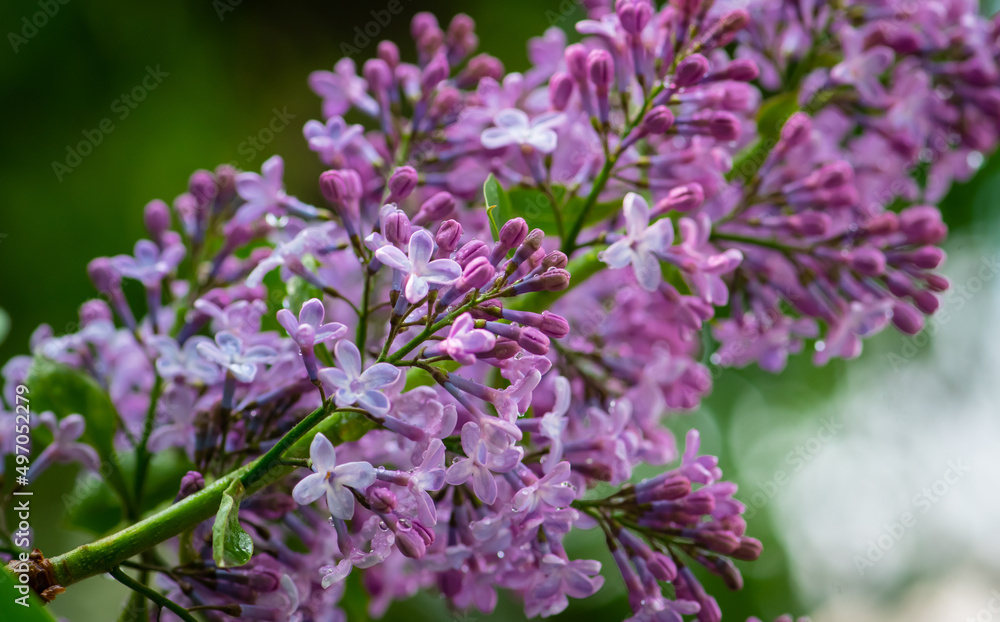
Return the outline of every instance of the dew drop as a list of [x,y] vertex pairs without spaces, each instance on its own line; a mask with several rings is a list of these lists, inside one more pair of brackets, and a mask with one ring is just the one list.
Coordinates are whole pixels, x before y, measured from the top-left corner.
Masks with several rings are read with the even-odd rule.
[[823,341],[817,341],[815,345],[815,349],[817,352],[821,352],[825,350],[826,346],[825,342]]
[[377,467],[377,471],[380,473],[384,473],[386,470],[386,468],[385,467],[380,465],[380,466]]
[[458,463],[462,458],[459,456],[453,457],[452,464]]
[[378,527],[383,531],[387,531],[388,527],[384,521],[379,521]]
[[714,365],[719,365],[722,359],[722,357],[717,353],[713,353],[710,357],[710,362]]
[[401,527],[405,529],[410,529],[412,526],[411,520],[405,517],[401,517],[398,522]]
[[331,515],[328,519],[328,523],[332,526],[336,525],[335,524],[335,518]]
[[967,162],[971,169],[978,169],[982,166],[984,162],[984,158],[983,154],[977,151],[973,151],[968,154],[967,158]]
[[467,573],[469,572],[469,568],[468,564],[463,564],[461,568],[461,569],[463,573]]
[[499,551],[498,553],[497,551],[497,556],[499,559],[503,559],[505,557],[505,553],[503,551]]

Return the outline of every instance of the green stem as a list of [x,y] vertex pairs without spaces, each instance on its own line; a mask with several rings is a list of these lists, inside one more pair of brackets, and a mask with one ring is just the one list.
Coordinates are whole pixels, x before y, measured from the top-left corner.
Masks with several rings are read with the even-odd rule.
[[[612,155],[606,158],[603,166],[596,179],[580,213],[574,222],[568,234],[563,240],[562,251],[569,257],[578,247],[576,241],[591,211],[596,204],[599,196],[603,190],[616,164],[622,150],[620,144]],[[628,136],[643,119],[651,104],[663,89],[662,83],[649,93],[637,115],[626,126],[622,136]]]
[[281,464],[282,459],[306,457],[312,438],[309,431],[324,432],[334,444],[346,439],[339,433],[359,416],[355,413],[335,411],[329,412],[322,406],[306,416],[264,455],[217,480],[204,489],[121,531],[52,558],[56,583],[65,587],[92,576],[109,572],[124,561],[150,548],[195,526],[216,514],[224,491],[235,479],[240,479],[248,496],[291,472],[295,467]]
[[130,589],[141,594],[159,606],[167,608],[179,617],[186,622],[199,622],[188,611],[173,601],[167,598],[158,592],[135,580],[130,577],[117,566],[115,566],[108,571],[115,579]]
[[366,349],[369,311],[369,304],[372,276],[368,271],[367,266],[361,267],[365,272],[365,277],[359,314],[359,318],[356,333],[356,343],[360,352],[363,362]]
[[141,512],[146,475],[151,457],[147,448],[155,420],[156,408],[162,389],[162,379],[157,374],[153,388],[140,442],[136,454],[136,467],[134,487],[135,504],[137,511]]

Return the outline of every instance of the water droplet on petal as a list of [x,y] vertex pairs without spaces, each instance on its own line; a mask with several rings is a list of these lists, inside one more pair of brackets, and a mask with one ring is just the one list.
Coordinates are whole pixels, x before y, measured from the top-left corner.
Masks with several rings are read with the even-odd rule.
[[815,349],[817,352],[821,352],[825,350],[826,346],[825,342],[823,341],[817,341],[815,345]]
[[412,526],[411,520],[405,517],[403,517],[399,519],[398,523],[402,528],[406,529],[410,529]]
[[331,515],[328,519],[328,523],[332,526],[336,525],[335,524],[335,517],[334,517]]
[[379,521],[378,528],[386,532],[388,529],[388,527],[384,521]]
[[498,553],[497,551],[497,556],[499,559],[503,559],[505,557],[505,553],[503,551],[499,551]]
[[386,469],[385,467],[380,465],[381,466],[378,466],[377,470],[379,473],[383,473],[387,470]]

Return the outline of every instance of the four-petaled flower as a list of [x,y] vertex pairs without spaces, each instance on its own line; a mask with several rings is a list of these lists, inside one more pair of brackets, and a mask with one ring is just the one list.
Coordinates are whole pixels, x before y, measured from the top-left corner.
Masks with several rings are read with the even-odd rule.
[[282,309],[277,312],[277,320],[286,330],[292,339],[303,349],[310,349],[317,345],[343,336],[347,330],[346,326],[337,322],[322,324],[325,317],[325,307],[319,299],[313,298],[304,303],[301,308],[297,319],[289,309]]
[[335,355],[339,368],[333,367],[319,370],[319,378],[326,384],[332,385],[336,390],[334,397],[338,406],[347,406],[356,404],[374,415],[384,415],[389,411],[390,403],[383,390],[396,380],[400,373],[399,369],[388,363],[378,363],[363,371],[359,349],[349,341],[339,341],[335,347]]
[[368,462],[354,462],[337,465],[335,449],[332,443],[321,433],[317,433],[310,446],[310,457],[314,473],[307,476],[297,483],[292,492],[293,499],[301,505],[306,505],[325,495],[328,508],[332,516],[346,521],[353,517],[355,505],[354,493],[348,488],[363,491],[376,481],[376,469]]
[[126,255],[115,256],[112,260],[114,266],[122,276],[135,279],[147,286],[157,286],[163,278],[175,270],[185,255],[186,249],[183,244],[172,244],[161,250],[157,244],[149,240],[139,240],[134,247],[134,256]]
[[303,132],[311,150],[319,153],[322,160],[328,164],[332,163],[336,157],[352,145],[359,137],[363,136],[364,127],[360,124],[348,125],[341,116],[333,116],[324,124],[315,120],[308,121],[303,128]]
[[356,74],[356,66],[353,60],[349,58],[343,58],[334,65],[334,72],[324,71],[316,71],[309,75],[309,84],[313,91],[323,98],[323,114],[328,118],[337,115],[342,115],[349,110],[352,104],[370,116],[377,116],[379,109],[378,104],[367,92],[367,82]]
[[221,331],[215,335],[215,343],[205,341],[197,344],[196,348],[198,353],[204,358],[225,368],[238,380],[242,382],[252,382],[257,372],[257,364],[271,362],[277,357],[277,353],[272,347],[261,345],[253,346],[244,350],[243,341],[234,334],[228,331]]
[[315,215],[317,209],[303,203],[296,198],[286,194],[283,181],[284,162],[280,156],[275,155],[263,162],[260,175],[250,172],[241,173],[236,178],[236,188],[238,195],[246,201],[239,209],[229,225],[247,225],[253,223],[269,213],[280,214],[287,209],[300,214]]
[[527,145],[536,149],[542,153],[548,154],[555,151],[557,143],[557,134],[553,128],[561,124],[566,117],[560,113],[548,113],[538,116],[534,121],[530,121],[528,115],[520,109],[509,108],[501,111],[494,117],[495,127],[488,128],[481,133],[481,144],[488,149],[496,149],[512,145]]
[[476,496],[486,504],[495,503],[498,490],[493,471],[501,473],[510,471],[524,454],[520,448],[510,448],[498,454],[491,453],[483,438],[480,426],[474,422],[467,422],[461,430],[461,444],[467,458],[459,459],[450,466],[446,473],[446,481],[452,485],[460,485],[471,479]]
[[50,412],[44,412],[39,417],[40,421],[52,432],[53,440],[32,462],[27,475],[28,479],[41,472],[51,464],[77,462],[94,471],[99,471],[101,467],[101,460],[95,449],[89,445],[77,441],[84,433],[86,425],[84,417],[79,414],[71,414],[59,420]]
[[435,249],[435,243],[430,233],[423,228],[413,233],[409,242],[408,257],[399,249],[393,246],[384,246],[376,251],[376,257],[384,264],[408,275],[404,287],[404,293],[407,300],[412,303],[420,302],[428,293],[430,285],[447,285],[461,277],[461,268],[458,263],[450,259],[431,260]]
[[655,291],[661,281],[661,270],[657,255],[665,253],[672,244],[674,234],[672,222],[668,219],[663,219],[649,225],[650,211],[648,205],[643,197],[635,193],[627,193],[623,204],[626,223],[626,236],[611,245],[599,254],[599,258],[613,269],[619,269],[631,264],[637,281],[644,290]]
[[470,313],[463,313],[455,321],[451,328],[447,337],[427,349],[426,354],[431,355],[438,353],[446,354],[463,365],[473,365],[476,360],[475,353],[488,352],[494,348],[496,343],[496,336],[485,329],[475,329],[475,321]]

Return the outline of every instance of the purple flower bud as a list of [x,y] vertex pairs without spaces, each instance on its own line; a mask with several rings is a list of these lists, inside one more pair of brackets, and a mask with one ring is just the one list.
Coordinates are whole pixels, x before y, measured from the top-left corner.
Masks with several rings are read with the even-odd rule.
[[398,246],[402,246],[408,243],[411,235],[411,225],[409,220],[405,213],[400,210],[396,210],[386,218],[384,236],[392,244]]
[[215,177],[210,171],[200,170],[192,174],[189,180],[189,192],[197,201],[199,206],[206,206],[216,198],[217,192]]
[[429,94],[436,86],[447,78],[450,72],[450,68],[447,59],[444,54],[439,53],[434,56],[431,61],[424,69],[421,78],[421,86],[425,95]]
[[700,207],[704,200],[704,192],[702,186],[696,182],[676,187],[670,190],[666,197],[657,202],[652,211],[651,216],[654,217],[671,212],[687,213]]
[[334,208],[343,221],[345,227],[350,235],[355,235],[360,222],[359,208],[356,199],[360,197],[362,187],[360,177],[357,172],[350,170],[329,170],[320,175],[320,188],[324,197]]
[[727,111],[716,111],[712,117],[709,126],[710,134],[717,140],[721,142],[727,142],[737,140],[741,133],[741,128],[739,120],[735,115]]
[[435,241],[438,247],[439,254],[444,255],[450,255],[458,246],[461,237],[463,233],[463,229],[460,223],[450,219],[443,222],[436,233]]
[[409,196],[417,186],[418,182],[418,175],[416,170],[410,166],[403,166],[396,169],[389,179],[388,184],[390,192],[387,202],[397,202]]
[[400,55],[398,47],[392,41],[384,40],[377,45],[377,57],[385,62],[390,68],[394,69],[400,63]]
[[549,337],[558,339],[563,338],[568,334],[570,329],[568,321],[561,316],[549,311],[543,311],[542,316],[542,322],[538,327],[543,333]]
[[680,62],[676,68],[675,77],[675,83],[677,87],[684,88],[698,83],[707,74],[709,67],[709,61],[705,56],[696,53],[689,56]]
[[379,58],[374,58],[365,62],[362,73],[372,90],[377,93],[387,91],[393,85],[393,76],[392,69],[387,62]]
[[454,260],[464,267],[468,265],[470,262],[479,257],[488,257],[490,253],[489,245],[480,240],[476,239],[468,242],[458,249],[455,255]]
[[415,39],[419,39],[427,33],[440,30],[437,18],[432,13],[426,12],[418,12],[413,17],[411,23],[411,36]]
[[909,242],[915,244],[934,244],[941,241],[947,235],[947,227],[941,220],[940,211],[934,206],[914,206],[903,210],[899,215],[899,223],[900,229],[906,236]]
[[725,71],[725,79],[743,82],[750,82],[758,78],[760,72],[757,64],[753,61],[749,59],[736,59],[729,63]]
[[886,263],[886,259],[883,253],[877,249],[870,247],[861,247],[853,250],[849,257],[848,262],[851,268],[857,272],[866,276],[879,276],[885,271]]
[[903,302],[896,302],[893,308],[892,322],[901,332],[911,335],[915,335],[921,331],[923,327],[923,318],[921,314],[911,306]]
[[930,289],[936,292],[943,292],[948,290],[950,285],[947,278],[936,274],[928,274],[924,276],[925,282]]
[[506,222],[501,228],[499,232],[499,244],[511,249],[521,244],[527,236],[530,231],[526,222],[523,218],[518,217]]
[[775,149],[782,153],[807,141],[811,133],[812,127],[812,120],[805,112],[795,112],[784,124],[781,129],[779,142]]
[[503,64],[499,59],[487,54],[479,54],[470,59],[461,74],[460,86],[475,86],[482,79],[487,77],[499,81],[503,78],[504,72],[504,68]]
[[729,555],[740,547],[740,539],[727,531],[720,531],[701,529],[696,531],[691,537],[700,545],[714,552]]
[[87,268],[88,274],[96,289],[103,294],[108,294],[119,291],[121,286],[121,278],[118,272],[114,267],[110,258],[103,257],[99,257],[94,259],[89,263]]
[[104,300],[97,299],[93,299],[85,302],[79,310],[80,324],[85,327],[95,322],[102,321],[111,321],[113,318],[113,313],[111,309]]
[[899,228],[899,218],[894,212],[886,212],[876,216],[866,223],[863,230],[868,234],[874,236],[882,236],[889,235],[896,232]]
[[460,91],[450,86],[442,85],[437,90],[429,110],[430,117],[434,119],[443,119],[456,116],[461,104],[462,95]]
[[740,538],[739,547],[730,554],[733,558],[745,561],[754,561],[759,558],[762,552],[762,544],[758,539],[746,536]]
[[915,293],[916,290],[910,278],[901,272],[891,272],[886,279],[886,284],[888,289],[894,296],[901,297],[905,297]]
[[331,170],[323,172],[320,176],[320,186],[321,192],[326,200],[331,204],[341,204],[349,200],[347,182],[345,181],[343,172],[339,170]]
[[160,200],[152,200],[145,206],[143,217],[144,223],[152,238],[159,244],[162,236],[165,231],[169,229],[171,222],[171,217],[169,209],[166,203]]
[[649,4],[644,0],[626,0],[617,2],[615,7],[618,18],[624,30],[628,33],[634,35],[639,35],[649,22],[652,16],[652,10]]
[[914,302],[919,310],[925,314],[930,315],[936,312],[940,304],[938,297],[931,292],[926,290],[923,290],[916,293],[913,297]]
[[448,218],[454,211],[456,203],[455,199],[448,191],[441,191],[432,196],[423,203],[413,220],[413,224],[421,226]]
[[547,254],[542,262],[542,269],[547,270],[553,268],[564,269],[568,264],[568,258],[562,251],[554,251]]
[[588,81],[588,69],[587,71],[588,56],[586,47],[579,43],[575,43],[566,47],[564,54],[567,67],[570,74],[578,84],[585,85]]
[[662,134],[671,128],[674,122],[674,115],[666,106],[660,105],[654,107],[647,113],[642,122],[641,131],[644,135],[655,135]]
[[748,12],[744,9],[737,9],[723,15],[716,24],[709,28],[707,36],[703,38],[705,47],[723,47],[729,44],[744,27],[749,23],[750,19]]
[[804,236],[820,236],[825,235],[832,225],[832,221],[828,214],[816,212],[805,212],[787,217],[786,224],[793,233]]
[[394,510],[397,504],[397,497],[390,489],[379,486],[375,486],[370,489],[368,496],[372,509],[378,512],[384,512]]
[[540,229],[533,229],[525,238],[516,251],[507,269],[511,273],[513,268],[528,260],[534,253],[540,249],[545,236],[544,232]]
[[505,338],[497,338],[496,343],[493,349],[487,352],[476,354],[480,358],[491,358],[499,361],[511,359],[521,352],[521,349],[516,342]]
[[564,72],[557,72],[550,78],[548,90],[550,106],[553,110],[561,111],[565,110],[567,106],[574,89],[574,82],[571,76]]
[[559,291],[565,289],[569,286],[570,278],[570,273],[563,269],[551,269],[541,274],[527,279],[510,287],[514,296],[532,292],[541,291]]
[[908,258],[913,265],[920,268],[930,270],[938,268],[943,262],[945,258],[945,254],[943,250],[934,246],[924,246],[908,254]]
[[200,491],[205,488],[205,481],[203,475],[196,471],[188,471],[182,478],[178,493],[175,499],[175,503]]
[[463,293],[471,289],[479,289],[485,286],[491,282],[495,274],[495,269],[485,256],[476,256],[465,265],[462,275],[456,284],[456,289],[462,289]]
[[590,79],[599,94],[607,93],[614,76],[613,62],[610,53],[603,49],[595,49],[589,53],[586,60],[587,64],[587,71]]

